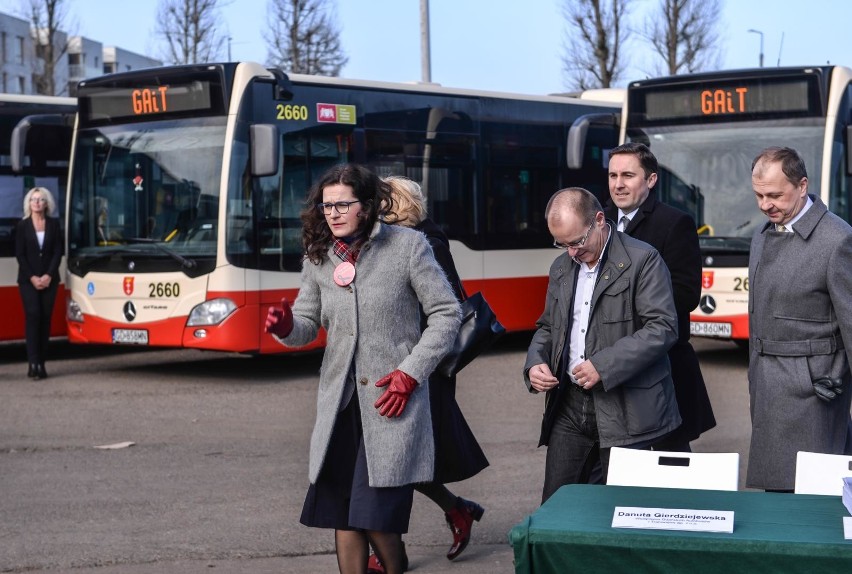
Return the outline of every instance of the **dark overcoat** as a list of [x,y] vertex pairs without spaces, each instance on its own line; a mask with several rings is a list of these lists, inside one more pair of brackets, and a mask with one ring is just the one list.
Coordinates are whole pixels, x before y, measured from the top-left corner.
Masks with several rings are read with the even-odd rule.
[[[657,200],[652,190],[629,223],[624,232],[653,246],[660,253],[670,273],[678,322],[678,340],[668,352],[677,401],[683,423],[667,440],[679,440],[688,442],[696,439],[704,432],[717,426],[697,355],[690,343],[690,314],[698,305],[701,292],[702,262],[695,222],[689,214]],[[609,219],[616,220],[618,211],[614,204],[610,204],[605,211]]]
[[[749,294],[749,384],[752,431],[746,487],[774,490],[792,490],[795,484],[796,453],[800,450],[833,454],[852,454],[852,437],[850,433],[850,410],[852,378],[845,342],[852,341],[852,227],[828,210],[818,197],[810,195],[814,203],[792,227],[794,232],[777,232],[770,223],[757,230],[752,239],[749,270],[750,289]],[[843,382],[843,393],[830,402],[824,402],[814,393],[813,380],[822,377],[840,378]]]
[[[447,483],[465,480],[477,474],[490,464],[468,424],[455,398],[456,384],[456,376],[448,377],[435,372],[430,376],[429,385],[430,404],[435,442],[435,482]],[[436,224],[427,218],[413,228],[424,233],[433,251],[436,260],[443,270],[458,300],[462,301],[466,296],[450,251],[448,238]]]

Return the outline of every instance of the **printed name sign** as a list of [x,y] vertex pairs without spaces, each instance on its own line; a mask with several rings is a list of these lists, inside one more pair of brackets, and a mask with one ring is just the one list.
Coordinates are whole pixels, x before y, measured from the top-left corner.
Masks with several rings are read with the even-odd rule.
[[630,507],[620,507],[615,507],[612,524],[612,528],[629,528],[713,532],[732,533],[734,526],[734,511],[697,510],[693,509],[673,509]]

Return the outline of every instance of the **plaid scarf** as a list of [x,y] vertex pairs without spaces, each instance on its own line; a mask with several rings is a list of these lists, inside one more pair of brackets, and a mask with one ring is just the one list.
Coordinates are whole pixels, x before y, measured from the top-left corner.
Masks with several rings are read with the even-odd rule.
[[337,238],[335,238],[333,244],[333,250],[335,255],[343,261],[348,261],[354,265],[356,263],[360,250],[360,242],[354,242],[352,246]]

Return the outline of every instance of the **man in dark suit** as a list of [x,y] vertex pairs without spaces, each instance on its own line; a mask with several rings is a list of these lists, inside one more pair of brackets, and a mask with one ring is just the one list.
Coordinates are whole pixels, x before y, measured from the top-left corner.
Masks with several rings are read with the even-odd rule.
[[605,209],[606,217],[616,222],[618,230],[650,244],[659,251],[670,272],[678,321],[678,339],[668,352],[678,405],[683,422],[680,428],[653,447],[657,450],[690,452],[689,442],[698,438],[700,434],[714,427],[716,423],[696,353],[690,343],[690,312],[698,305],[701,289],[701,258],[695,222],[690,215],[658,201],[652,190],[657,181],[658,162],[648,147],[640,143],[628,143],[611,149],[608,174],[611,203]]

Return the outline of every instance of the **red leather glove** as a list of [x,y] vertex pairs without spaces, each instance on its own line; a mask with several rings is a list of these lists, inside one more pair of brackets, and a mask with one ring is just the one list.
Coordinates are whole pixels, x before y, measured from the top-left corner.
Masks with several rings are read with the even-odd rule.
[[409,398],[411,394],[417,386],[417,381],[409,375],[399,370],[395,370],[378,381],[375,386],[380,387],[388,386],[381,396],[375,401],[374,407],[378,409],[381,416],[394,417],[401,416],[407,404]]
[[271,307],[269,308],[265,324],[265,332],[273,334],[281,338],[288,336],[292,330],[293,326],[293,316],[290,304],[286,298],[282,298],[280,307]]

